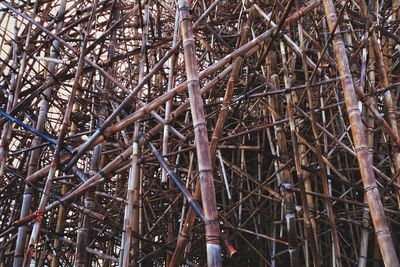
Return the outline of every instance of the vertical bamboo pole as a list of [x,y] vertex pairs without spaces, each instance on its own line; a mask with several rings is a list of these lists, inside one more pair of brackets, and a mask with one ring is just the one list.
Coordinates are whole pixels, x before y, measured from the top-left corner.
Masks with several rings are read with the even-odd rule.
[[[371,92],[374,92],[375,88],[375,69],[374,65],[375,57],[373,48],[372,43],[372,39],[370,39],[367,46],[363,48],[362,61],[362,68],[361,73],[360,84],[361,90],[365,90],[367,77],[369,78],[369,87]],[[370,217],[369,210],[366,206],[362,210],[362,221],[360,241],[359,252],[358,267],[366,267],[367,265],[369,236],[370,221]],[[366,133],[367,143],[369,151],[369,157],[372,165],[374,161],[374,137],[375,119],[370,108],[366,112],[366,119],[365,117],[367,131]],[[372,15],[370,17],[370,8],[372,11],[375,2],[369,4],[368,8],[368,12],[362,12],[367,16],[369,16],[371,21]],[[369,28],[370,20],[366,24],[365,36],[368,37],[369,35]],[[367,197],[364,193],[364,203],[368,204]],[[368,66],[369,64],[369,70],[367,74]],[[367,53],[369,58],[367,59]]]
[[190,105],[194,130],[199,172],[199,178],[201,190],[203,208],[205,217],[206,245],[208,266],[221,266],[221,260],[220,235],[218,215],[216,203],[212,169],[207,129],[202,100],[200,92],[200,86],[195,48],[192,25],[189,12],[190,8],[190,1],[184,0],[179,0],[178,4],[180,15],[180,24],[185,60],[185,67],[187,76]]
[[[80,214],[80,220],[79,227],[77,232],[77,236],[74,266],[77,267],[85,267],[91,265],[90,258],[88,253],[87,248],[89,244],[90,228],[90,222],[91,218],[86,214]],[[102,145],[100,144],[94,148],[92,157],[91,158],[89,173],[92,175],[96,174],[100,168],[100,154],[102,150]],[[83,199],[83,204],[84,208],[90,211],[94,209],[94,190],[90,190],[85,193]],[[99,114],[97,122],[101,125],[106,115],[106,109],[107,109],[105,105],[102,105],[98,108],[101,110],[97,113]],[[105,103],[107,93],[103,91],[107,91],[110,87],[110,81],[106,78],[105,84],[105,88],[101,93],[101,102]],[[111,53],[109,53],[108,57],[112,56],[113,48],[113,39],[110,43],[110,47]],[[75,105],[75,111],[79,110],[79,106]],[[94,8],[97,6],[97,0],[93,4]],[[114,36],[115,39],[115,34],[111,34],[111,40]],[[115,6],[118,6],[118,2],[116,2]],[[81,81],[78,86],[82,86]],[[113,16],[115,11],[110,15]],[[89,25],[87,24],[84,26],[89,27]],[[84,38],[86,36],[81,36]],[[75,125],[73,124],[71,128]]]
[[[132,165],[129,173],[127,193],[127,203],[125,207],[124,224],[124,229],[122,237],[120,257],[119,262],[119,266],[129,266],[129,258],[131,246],[131,242],[133,241],[132,247],[134,251],[133,256],[133,260],[136,261],[139,254],[139,241],[136,237],[132,239],[132,232],[139,233],[140,225],[139,221],[140,217],[139,200],[140,202],[141,173],[138,166],[139,146],[139,122],[134,123],[134,130],[132,142],[133,149],[132,156]],[[146,56],[145,51],[147,40],[149,17],[148,5],[145,6],[145,15],[143,21],[143,30],[141,51],[141,55],[139,64],[140,68],[139,73],[139,82],[144,78],[145,62]],[[141,98],[141,92],[138,93],[138,98]]]
[[[232,70],[227,86],[225,93],[223,102],[220,113],[218,117],[216,125],[214,130],[212,136],[210,143],[210,150],[211,164],[213,167],[216,157],[216,153],[220,137],[223,127],[224,123],[228,116],[228,107],[233,95],[233,91],[235,83],[238,78],[240,67],[242,63],[243,59],[242,57],[237,57],[232,65]],[[184,224],[183,228],[180,232],[176,248],[172,257],[170,266],[175,266],[179,263],[188,240],[188,236],[194,224],[195,214],[193,210],[189,209],[186,219],[186,223]],[[254,12],[251,8],[246,23],[243,24],[243,31],[239,47],[243,46],[247,41],[249,35],[251,24],[254,18]],[[199,181],[196,182],[195,189],[195,199],[198,200],[201,198]]]
[[[168,100],[166,103],[165,108],[165,117],[164,117],[166,124],[164,125],[163,136],[163,155],[166,155],[168,152],[169,129],[168,125],[171,121],[171,112],[172,100]],[[168,78],[167,91],[171,91],[173,88],[175,84],[175,67],[178,56],[179,55],[176,54],[172,55],[169,61],[169,69]],[[179,28],[179,13],[177,8],[176,13],[175,23],[174,30],[173,41],[173,45],[174,47],[177,43],[178,34]],[[161,182],[166,184],[167,180],[167,175],[165,170],[163,170],[162,173],[162,177]]]
[[[334,32],[335,36],[333,42],[337,66],[341,80],[342,89],[344,94],[347,110],[351,127],[354,144],[364,188],[365,189],[372,220],[379,245],[385,266],[397,267],[400,266],[391,235],[386,219],[382,203],[369,156],[368,148],[361,118],[360,110],[359,110],[352,78],[346,54],[346,52],[339,25]],[[337,22],[337,18],[334,5],[332,0],[323,0],[324,7],[327,19],[329,29],[332,30]]]
[[[288,165],[282,169],[281,181],[282,192],[283,206],[285,217],[287,233],[287,237],[289,245],[288,249],[290,258],[290,266],[299,266],[299,256],[297,248],[297,238],[296,215],[294,205],[294,195],[290,189],[293,185],[293,182]],[[282,168],[281,164],[285,164],[289,160],[288,153],[286,136],[284,130],[282,126],[276,126],[275,129],[275,134],[280,160],[278,163],[281,168]],[[282,118],[281,116],[278,98],[276,96],[270,103],[270,113],[274,121],[278,121]],[[279,78],[276,73],[272,75],[272,82],[276,87],[280,86],[279,82]]]
[[[172,123],[171,119],[172,103],[173,99],[167,101],[165,105],[165,114],[164,118],[166,123],[165,123],[163,131],[162,148],[162,155],[168,155],[169,139],[169,124]],[[169,63],[169,68],[167,88],[167,92],[172,90],[175,85],[175,67],[178,57],[178,53],[171,56]],[[174,213],[174,209],[170,209],[168,217],[168,237],[167,239],[169,243],[173,241],[175,232],[174,231],[174,219],[173,215]],[[172,46],[176,46],[179,32],[179,12],[176,8],[176,16],[174,26],[174,32]],[[162,168],[161,179],[162,184],[167,183],[168,179],[166,171]],[[168,267],[172,256],[168,252],[166,256],[166,261],[165,265]],[[169,190],[173,190],[174,186],[172,181],[169,181],[168,184]],[[173,201],[172,196],[170,199],[171,203]],[[168,162],[167,158],[164,159]]]
[[[57,216],[57,221],[55,231],[57,235],[63,235],[64,233],[65,223],[66,211],[66,207],[65,207],[61,205],[58,209]],[[63,246],[59,238],[55,239],[53,244],[54,250],[56,253],[53,257],[51,261],[51,267],[58,267],[60,264],[60,258],[58,255],[59,251],[60,253]],[[72,122],[70,129],[70,135],[74,136],[77,132],[77,124],[76,124]],[[68,192],[68,185],[62,185],[60,194],[61,192],[62,196]],[[76,101],[73,106],[73,108],[72,112],[78,112],[79,110],[80,104]],[[78,90],[77,95],[79,95],[79,91]],[[81,80],[82,80],[82,76],[81,75]],[[80,80],[80,85],[82,82],[82,81],[81,82]]]

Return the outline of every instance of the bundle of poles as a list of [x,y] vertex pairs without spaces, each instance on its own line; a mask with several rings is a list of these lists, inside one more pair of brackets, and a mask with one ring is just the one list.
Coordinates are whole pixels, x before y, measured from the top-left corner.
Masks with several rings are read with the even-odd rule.
[[0,267],[119,266],[260,266],[399,267],[400,215],[400,0],[383,1],[375,0],[176,0],[11,0],[0,2]]

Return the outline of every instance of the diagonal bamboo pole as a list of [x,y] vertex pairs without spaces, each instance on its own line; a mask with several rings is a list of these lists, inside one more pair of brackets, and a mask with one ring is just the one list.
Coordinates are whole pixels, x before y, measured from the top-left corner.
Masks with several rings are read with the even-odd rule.
[[[395,175],[400,169],[400,155],[399,146],[395,143],[396,139],[399,139],[399,125],[397,124],[396,111],[395,113],[396,108],[392,94],[390,90],[383,93],[384,100],[384,104],[387,111],[387,118],[391,128],[395,136],[394,141],[392,138],[393,148],[393,156],[394,166],[393,170],[392,175]],[[389,86],[389,81],[386,68],[386,65],[383,58],[382,49],[378,42],[378,39],[375,30],[372,34],[371,38],[375,56],[376,68],[378,71],[380,83],[385,87]],[[400,208],[400,193],[399,189],[397,193],[398,204]],[[400,183],[400,177],[397,177],[397,182]]]
[[[347,111],[349,118],[354,143],[364,188],[370,210],[371,216],[379,246],[385,265],[396,267],[400,266],[399,262],[383,209],[382,203],[379,192],[377,188],[375,177],[369,157],[368,148],[361,118],[360,112],[355,94],[355,90],[348,62],[344,45],[339,25],[334,32],[335,36],[333,42],[337,65],[341,81],[342,88],[345,98]],[[323,0],[324,7],[329,29],[332,29],[336,23],[337,19],[334,5],[332,0]]]

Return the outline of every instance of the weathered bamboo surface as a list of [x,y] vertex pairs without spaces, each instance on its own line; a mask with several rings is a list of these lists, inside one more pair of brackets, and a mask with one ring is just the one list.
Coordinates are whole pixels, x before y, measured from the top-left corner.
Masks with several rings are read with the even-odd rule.
[[168,266],[315,266],[374,266],[399,267],[400,226],[400,0],[385,1],[369,0],[269,0],[265,1],[189,0],[94,0],[11,0],[0,2],[0,267],[57,266]]

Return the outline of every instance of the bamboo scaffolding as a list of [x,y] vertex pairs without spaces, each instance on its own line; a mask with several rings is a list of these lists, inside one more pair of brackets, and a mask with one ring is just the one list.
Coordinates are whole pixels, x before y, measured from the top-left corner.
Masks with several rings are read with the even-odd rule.
[[334,1],[330,0],[212,1],[117,0],[87,1],[82,0],[30,1],[0,1],[0,266],[221,266],[399,266],[398,254],[400,171],[399,155],[400,76],[399,1]]

